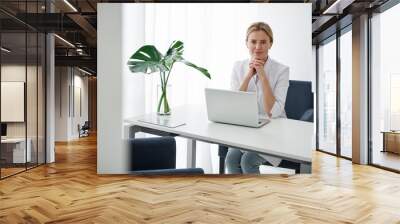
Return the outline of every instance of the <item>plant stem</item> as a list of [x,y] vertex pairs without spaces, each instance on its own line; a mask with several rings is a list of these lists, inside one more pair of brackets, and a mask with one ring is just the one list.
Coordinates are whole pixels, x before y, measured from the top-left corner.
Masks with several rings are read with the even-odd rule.
[[166,81],[166,85],[167,85],[169,78],[171,72],[174,64],[174,62],[171,66],[171,68],[169,70]]
[[170,110],[167,98],[167,88],[165,85],[164,96],[164,113],[168,113]]
[[165,72],[160,72],[161,87],[162,93],[161,95],[158,103],[157,112],[160,113],[161,105],[164,101],[164,108],[163,113],[168,113],[170,110],[167,98],[167,79],[165,79]]
[[159,100],[157,108],[157,112],[160,112],[161,105],[163,97],[163,96],[162,94]]
[[164,72],[160,72],[160,78],[161,84],[160,82],[162,93],[159,100],[157,108],[157,112],[160,112],[160,110],[162,102],[164,95],[164,82],[163,80]]
[[160,72],[160,79],[161,85],[160,83],[162,90],[163,91],[164,91],[163,87],[164,88],[165,72]]

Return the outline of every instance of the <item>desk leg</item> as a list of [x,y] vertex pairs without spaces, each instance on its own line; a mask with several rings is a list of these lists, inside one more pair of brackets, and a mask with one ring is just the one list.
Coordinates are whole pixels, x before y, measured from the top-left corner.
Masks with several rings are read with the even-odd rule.
[[219,146],[218,150],[219,162],[219,174],[224,174],[225,172],[225,160],[228,149],[228,147],[220,145]]
[[386,152],[386,133],[383,133],[383,150],[380,152]]
[[141,131],[141,128],[136,126],[126,126],[125,131],[125,139],[135,138],[135,135],[136,133]]
[[196,140],[191,139],[187,139],[187,168],[195,168],[196,166]]
[[311,174],[311,165],[313,164],[309,163],[311,164],[305,163],[301,163],[300,166],[300,174]]

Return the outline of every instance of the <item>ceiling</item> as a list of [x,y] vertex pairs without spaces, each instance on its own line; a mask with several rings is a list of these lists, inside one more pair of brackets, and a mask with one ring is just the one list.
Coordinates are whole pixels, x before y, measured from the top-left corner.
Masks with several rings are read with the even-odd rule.
[[[64,66],[78,66],[86,68],[94,73],[96,72],[97,16],[97,3],[112,2],[173,2],[171,1],[129,1],[105,0],[1,0],[0,5],[0,22],[1,26],[3,43],[7,42],[9,47],[16,49],[16,52],[25,53],[25,48],[20,46],[24,46],[25,40],[23,37],[27,27],[29,31],[50,32],[55,32],[59,37],[55,38],[56,65]],[[289,1],[279,0],[255,1],[237,1],[240,2],[276,2],[283,3],[287,2],[296,3],[312,3],[313,14],[312,19],[313,43],[315,44],[335,32],[339,20],[343,21],[339,26],[345,26],[351,23],[351,17],[367,10],[374,9],[389,0],[341,0],[335,3],[335,0],[293,0]],[[33,52],[37,45],[35,41],[28,40],[28,44],[27,53]],[[197,2],[206,2],[198,0]]]

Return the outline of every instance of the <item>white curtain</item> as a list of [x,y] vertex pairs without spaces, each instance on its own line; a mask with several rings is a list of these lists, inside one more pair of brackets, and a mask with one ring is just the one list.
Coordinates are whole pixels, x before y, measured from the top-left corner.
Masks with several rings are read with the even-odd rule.
[[[307,27],[304,22],[310,23],[311,19],[304,15],[304,6],[299,8],[295,5],[267,4],[145,4],[145,43],[153,45],[164,54],[173,40],[181,40],[184,44],[184,51],[183,58],[197,65],[208,69],[212,77],[211,81],[196,70],[179,63],[175,64],[169,82],[169,102],[172,109],[178,106],[188,104],[205,104],[204,87],[230,89],[230,79],[233,63],[238,60],[242,60],[248,57],[248,52],[245,44],[246,30],[251,23],[258,21],[263,21],[269,23],[274,31],[275,41],[270,53],[276,59],[289,66],[299,60],[295,52],[293,57],[288,59],[287,50],[294,49],[299,42],[308,46],[310,59],[307,69],[311,68],[311,35],[308,42],[304,43],[304,35],[300,34],[299,40],[293,40],[293,33],[299,34],[297,30],[306,28],[301,32],[307,32],[311,27]],[[218,165],[217,146],[198,142],[197,147],[197,167],[203,168],[206,173],[218,173]],[[156,112],[159,79],[158,75],[154,74],[146,77],[146,100],[146,112]],[[186,140],[177,138],[177,168],[186,167]],[[304,51],[300,49],[300,54],[304,56]],[[289,24],[282,27],[282,23]],[[286,10],[285,16],[281,13]],[[292,10],[289,6],[295,6]],[[310,71],[307,75],[312,76]],[[304,71],[299,68],[300,73]],[[308,78],[298,78],[303,80]]]

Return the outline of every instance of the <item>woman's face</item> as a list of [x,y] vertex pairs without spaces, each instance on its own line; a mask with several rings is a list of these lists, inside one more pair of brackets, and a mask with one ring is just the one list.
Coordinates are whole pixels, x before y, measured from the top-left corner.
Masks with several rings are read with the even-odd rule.
[[264,31],[260,30],[258,31],[254,31],[249,34],[246,45],[248,47],[251,58],[255,58],[259,59],[266,60],[268,56],[268,50],[269,50],[271,46],[271,42],[269,37]]

